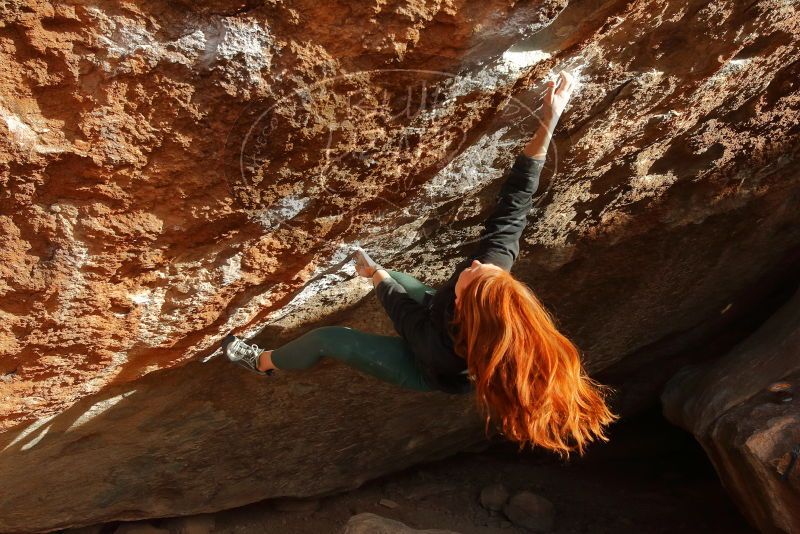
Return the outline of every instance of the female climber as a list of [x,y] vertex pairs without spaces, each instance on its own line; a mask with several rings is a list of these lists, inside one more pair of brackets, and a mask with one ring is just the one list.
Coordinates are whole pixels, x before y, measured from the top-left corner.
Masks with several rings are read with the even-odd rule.
[[606,407],[605,398],[610,389],[592,380],[584,371],[577,347],[557,330],[552,317],[527,285],[511,275],[509,271],[519,252],[519,239],[527,222],[552,133],[575,85],[571,74],[561,70],[557,83],[549,81],[539,116],[540,126],[515,160],[498,195],[497,202],[473,254],[459,263],[450,279],[437,290],[404,273],[384,268],[358,247],[354,253],[358,275],[371,278],[378,298],[401,337],[379,335],[341,326],[323,326],[315,329],[277,348],[267,350],[229,334],[221,345],[227,359],[263,375],[272,375],[275,370],[310,369],[324,356],[337,359],[364,373],[412,390],[474,393],[488,432],[490,419],[499,424],[502,435],[520,446],[539,446],[567,457],[575,449],[582,456],[588,443],[596,439],[608,441],[604,427],[618,418]]

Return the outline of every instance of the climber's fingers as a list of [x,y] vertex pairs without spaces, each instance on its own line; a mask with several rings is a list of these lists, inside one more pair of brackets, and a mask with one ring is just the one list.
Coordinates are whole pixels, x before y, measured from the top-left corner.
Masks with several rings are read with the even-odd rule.
[[357,265],[360,266],[364,266],[366,262],[363,253],[359,250],[357,250],[355,254],[355,260]]
[[555,82],[551,80],[547,82],[547,87],[545,95],[545,101],[548,102],[552,102],[552,98],[554,94],[555,90]]
[[557,89],[556,88],[556,93],[560,95],[568,95],[571,91],[574,84],[574,77],[566,71],[561,70],[559,74],[559,85]]
[[367,277],[370,276],[369,272],[370,262],[367,257],[364,251],[359,247],[357,247],[354,253],[355,264],[356,272],[361,276]]

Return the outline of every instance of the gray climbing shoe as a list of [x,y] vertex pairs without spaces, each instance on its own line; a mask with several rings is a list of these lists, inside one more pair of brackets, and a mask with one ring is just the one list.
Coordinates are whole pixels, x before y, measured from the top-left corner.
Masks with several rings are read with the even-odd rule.
[[228,360],[249,370],[263,376],[272,376],[274,369],[263,371],[258,370],[258,363],[260,354],[266,350],[259,347],[255,344],[249,344],[231,333],[222,341],[222,350]]

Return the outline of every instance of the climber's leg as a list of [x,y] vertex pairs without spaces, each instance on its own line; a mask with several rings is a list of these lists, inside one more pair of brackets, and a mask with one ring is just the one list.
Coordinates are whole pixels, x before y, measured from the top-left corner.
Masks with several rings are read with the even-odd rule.
[[431,391],[416,367],[413,353],[407,343],[400,337],[371,334],[347,327],[335,326],[327,326],[314,329],[272,351],[271,358],[273,365],[279,370],[295,370],[312,368],[322,357],[334,358],[362,372],[391,383],[414,390]]
[[430,291],[435,293],[435,289],[426,285],[412,276],[405,273],[395,271],[386,269],[390,276],[404,287],[411,298],[421,304],[423,303],[423,300],[426,290]]

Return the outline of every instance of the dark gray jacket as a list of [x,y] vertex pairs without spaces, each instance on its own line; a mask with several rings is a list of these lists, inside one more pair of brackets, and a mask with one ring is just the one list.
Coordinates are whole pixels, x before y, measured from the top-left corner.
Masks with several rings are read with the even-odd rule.
[[470,266],[474,259],[510,270],[519,253],[519,239],[527,223],[527,216],[532,207],[532,197],[538,188],[540,175],[544,162],[521,154],[516,158],[497,196],[497,204],[486,223],[476,248],[472,255],[461,261],[448,281],[433,294],[427,292],[422,305],[412,299],[400,283],[391,278],[381,281],[376,287],[376,294],[392,321],[396,330],[409,344],[414,354],[417,367],[431,387],[449,393],[469,393],[473,388],[468,376],[466,360],[454,352],[452,332],[448,327],[453,318],[455,302],[455,285],[462,270]]

